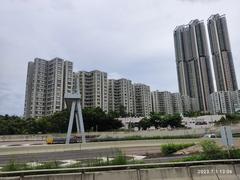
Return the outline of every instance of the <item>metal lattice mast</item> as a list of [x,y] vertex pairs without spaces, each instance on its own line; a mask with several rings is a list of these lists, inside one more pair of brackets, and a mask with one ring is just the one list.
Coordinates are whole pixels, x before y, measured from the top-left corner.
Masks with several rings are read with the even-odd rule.
[[84,129],[84,125],[82,113],[81,102],[80,103],[81,97],[80,92],[79,79],[79,75],[77,74],[76,80],[75,84],[76,84],[74,91],[71,93],[69,93],[65,94],[65,100],[68,108],[71,108],[69,122],[67,135],[66,140],[66,144],[69,144],[71,137],[73,123],[74,117],[76,121],[77,130],[78,134],[80,132],[82,140],[82,143],[86,143],[85,133]]

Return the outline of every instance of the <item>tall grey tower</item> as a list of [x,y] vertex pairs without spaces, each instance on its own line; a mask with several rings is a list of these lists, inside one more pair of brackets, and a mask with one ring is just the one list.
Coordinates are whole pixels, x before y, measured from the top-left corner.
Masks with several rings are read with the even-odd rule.
[[178,79],[179,90],[182,95],[186,95],[192,98],[196,98],[198,106],[201,111],[207,111],[208,109],[207,105],[208,105],[207,101],[208,95],[214,91],[212,76],[210,63],[209,56],[209,52],[207,43],[206,32],[205,27],[203,21],[196,20],[192,20],[189,24],[176,27],[174,31],[174,35],[175,51]]
[[208,20],[208,29],[211,48],[213,64],[214,68],[216,83],[218,92],[219,91],[231,91],[236,90],[238,89],[236,77],[235,72],[232,55],[229,38],[227,24],[225,15],[221,15],[217,14],[216,15],[212,15]]

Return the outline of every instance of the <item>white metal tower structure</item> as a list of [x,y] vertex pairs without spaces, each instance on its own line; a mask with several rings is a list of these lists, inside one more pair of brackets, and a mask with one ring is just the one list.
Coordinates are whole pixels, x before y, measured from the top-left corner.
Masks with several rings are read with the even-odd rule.
[[69,144],[71,136],[74,117],[76,121],[77,131],[77,132],[81,134],[82,142],[82,143],[86,143],[85,133],[83,119],[82,114],[82,110],[80,100],[81,96],[79,90],[79,80],[80,79],[76,78],[76,90],[71,93],[66,93],[64,98],[67,105],[67,108],[71,110],[70,113],[70,115],[68,129],[66,140],[66,144]]

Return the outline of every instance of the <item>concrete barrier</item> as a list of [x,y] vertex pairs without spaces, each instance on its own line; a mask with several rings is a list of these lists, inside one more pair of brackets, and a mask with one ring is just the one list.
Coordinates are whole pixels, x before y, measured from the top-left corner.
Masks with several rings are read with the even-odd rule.
[[216,168],[216,174],[220,180],[226,180],[224,179],[231,180],[239,180],[239,178],[237,176],[234,165],[217,165]]
[[0,177],[0,180],[238,180],[240,173],[240,164],[235,165],[229,164],[219,164],[217,165],[206,165],[186,167],[176,167],[144,169],[115,170],[108,171],[104,171],[81,173],[66,173],[58,174],[32,175],[28,175],[20,177]]
[[230,180],[238,180],[238,178],[233,165],[208,165],[204,166],[198,166],[190,167],[190,171],[193,178],[193,180]]
[[14,141],[12,142],[19,141],[38,141],[42,140],[45,141],[48,135],[47,134],[41,135],[35,134],[37,135],[1,135],[0,138],[0,142],[4,142],[5,141],[10,142]]
[[191,180],[191,177],[188,171],[188,168],[184,167],[173,167],[171,168],[162,168],[150,169],[146,169],[140,170],[140,172],[141,180],[158,180],[163,179],[180,180]]
[[0,180],[20,180],[20,177],[0,177]]
[[120,170],[122,171],[117,171],[103,172],[99,172],[95,173],[95,175],[94,180],[139,180],[138,175],[138,174],[137,170]]
[[69,173],[71,174],[67,174],[45,175],[29,176],[27,176],[21,179],[24,180],[94,180],[94,175],[96,174],[92,173],[83,173],[85,174],[79,173]]
[[[94,135],[104,137],[120,137],[118,138],[129,136],[170,136],[189,135],[202,135],[205,133],[205,129],[204,128],[201,128],[197,129],[177,129],[173,131],[165,130],[160,130],[142,131],[128,132],[124,131],[116,132],[86,132],[86,135]],[[59,137],[66,137],[66,134],[62,133],[61,134],[57,133],[52,133],[54,134],[39,134],[19,135],[0,135],[0,141],[20,141],[45,140],[47,136],[51,136],[51,135]]]
[[240,179],[240,164],[235,164],[234,167],[237,177]]

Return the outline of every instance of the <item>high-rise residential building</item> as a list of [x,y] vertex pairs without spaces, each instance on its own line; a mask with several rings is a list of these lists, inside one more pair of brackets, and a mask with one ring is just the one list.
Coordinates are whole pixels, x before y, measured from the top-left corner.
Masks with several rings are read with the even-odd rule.
[[211,16],[208,20],[208,31],[210,42],[212,57],[215,76],[217,89],[219,91],[233,91],[238,89],[234,66],[229,37],[228,32],[227,24],[225,15],[222,15],[216,14]]
[[179,114],[183,113],[183,106],[182,99],[180,93],[172,93],[171,95],[172,97],[173,111],[174,114]]
[[[153,112],[161,113],[166,114],[179,114],[183,112],[183,104],[182,99],[180,93],[173,93],[166,91],[161,92],[157,91],[154,91],[150,94],[152,94],[152,102]],[[189,102],[190,108],[191,110],[191,104],[189,100]]]
[[138,116],[145,116],[143,117],[149,116],[152,111],[151,96],[150,87],[144,84],[136,83],[138,84],[134,84],[134,88],[135,100],[136,110],[135,115]]
[[154,91],[152,92],[151,93],[152,108],[152,111],[158,113],[160,112],[160,105],[159,100],[160,100],[158,95],[158,91]]
[[107,73],[96,70],[88,72],[84,71],[80,71],[76,73],[74,73],[74,78],[76,79],[77,75],[79,78],[79,82],[81,98],[82,108],[92,108],[99,107],[104,111],[108,112],[108,84]]
[[171,114],[175,113],[173,111],[173,109],[172,94],[170,92],[166,91],[161,92],[157,91],[154,91],[150,94],[152,94],[152,99],[153,111],[159,113],[167,114]]
[[232,97],[234,109],[235,112],[240,112],[240,90],[237,90],[232,92]]
[[[73,75],[73,63],[69,61],[65,61],[64,64],[64,74],[63,83],[64,81],[63,89],[64,93],[72,93],[73,89],[73,82],[74,84],[73,80],[74,82]],[[63,107],[64,109],[67,108],[66,104],[63,98],[63,103],[64,101]]]
[[193,111],[191,103],[191,98],[189,96],[185,95],[181,95],[182,104],[183,110],[183,112],[192,112]]
[[117,81],[113,79],[109,79],[108,82],[108,111],[111,112],[115,111],[116,110],[115,105],[115,89],[114,91],[115,87],[115,81]]
[[113,111],[120,112],[122,107],[125,112],[125,113],[129,115],[133,115],[135,114],[134,95],[134,89],[131,80],[123,79],[124,78],[116,80],[110,79],[108,81],[108,105],[109,111]]
[[72,62],[66,61],[59,58],[55,58],[49,61],[39,58],[35,58],[34,62],[29,62],[28,65],[27,79],[26,83],[25,102],[24,115],[26,118],[33,117],[40,117],[53,114],[54,112],[61,111],[64,107],[64,92],[71,92],[72,84]]
[[176,27],[174,31],[174,39],[176,60],[178,79],[179,90],[181,95],[188,96],[197,100],[198,105],[201,111],[208,111],[208,105],[207,101],[208,99],[208,95],[214,91],[211,69],[208,49],[206,33],[205,28],[203,21],[193,20],[189,24]]
[[181,95],[182,104],[183,112],[195,112],[200,110],[199,108],[199,104],[197,99],[195,98],[190,98],[189,96],[185,95]]
[[215,92],[209,95],[209,100],[210,112],[213,114],[230,114],[235,112],[233,97],[233,91],[217,91],[219,92]]

